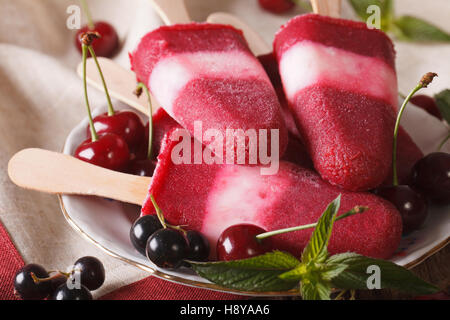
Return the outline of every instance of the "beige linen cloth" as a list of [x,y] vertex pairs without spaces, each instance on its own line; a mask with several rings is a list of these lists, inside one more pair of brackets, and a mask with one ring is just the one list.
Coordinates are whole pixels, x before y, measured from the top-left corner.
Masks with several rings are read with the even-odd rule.
[[[101,259],[105,265],[107,273],[106,283],[96,294],[96,297],[144,277],[148,274],[107,255],[73,231],[64,219],[55,196],[21,189],[11,183],[6,173],[7,163],[12,155],[23,148],[36,147],[60,151],[67,135],[74,126],[86,115],[83,100],[82,83],[75,73],[75,68],[81,58],[74,46],[74,31],[66,28],[67,7],[72,4],[78,4],[78,0],[0,0],[0,220],[6,227],[19,251],[27,262],[39,263],[51,269],[65,269],[81,256],[92,255]],[[124,47],[114,60],[129,68],[127,53],[134,48],[141,36],[161,23],[148,0],[89,0],[93,18],[111,22],[118,31]],[[450,86],[450,45],[425,45],[397,43],[398,58],[397,63],[399,77],[400,91],[406,93],[416,84],[421,75],[428,71],[438,72],[439,76],[426,92],[432,94]],[[257,0],[186,0],[188,9],[194,20],[204,21],[211,12],[222,11],[234,13],[260,32],[270,44],[275,30],[291,16],[302,11],[279,16],[264,12],[257,6]],[[396,12],[404,14],[412,14],[432,21],[450,32],[450,2],[446,0],[423,1],[419,0],[396,0]],[[417,121],[407,128],[426,152],[431,151],[437,142],[427,139],[426,131],[432,130],[433,120]],[[104,96],[91,88],[90,96],[93,107],[105,104]],[[355,18],[348,6],[344,4],[344,17]]]

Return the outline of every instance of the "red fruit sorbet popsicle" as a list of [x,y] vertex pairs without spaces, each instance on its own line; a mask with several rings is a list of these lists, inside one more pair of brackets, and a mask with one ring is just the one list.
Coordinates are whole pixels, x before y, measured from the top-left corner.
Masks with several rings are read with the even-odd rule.
[[[329,202],[342,193],[341,214],[358,205],[368,206],[370,210],[363,214],[359,214],[336,222],[329,246],[329,252],[334,253],[350,251],[378,258],[390,258],[399,244],[402,230],[402,222],[398,211],[388,202],[372,194],[345,191],[324,182],[316,173],[281,160],[278,174],[261,176],[259,166],[188,164],[173,164],[172,157],[174,148],[179,142],[169,138],[180,129],[175,129],[167,135],[163,142],[156,169],[148,193],[153,195],[169,223],[179,225],[188,225],[188,228],[202,232],[209,240],[213,249],[222,231],[232,225],[244,223],[254,224],[268,231],[316,222]],[[277,235],[272,238],[277,248],[288,251],[299,256],[310,238],[312,229]],[[155,210],[148,196],[142,208],[142,215],[154,214]]]
[[392,141],[397,105],[397,84],[395,66],[395,53],[391,40],[379,30],[371,30],[363,23],[321,16],[312,14],[295,17],[282,27],[275,37],[274,48],[285,93],[300,133],[304,140],[314,163],[315,168],[324,179],[331,183],[353,191],[370,189],[380,185],[387,176],[391,165]]
[[[201,141],[205,132],[209,129],[217,130],[226,138],[226,129],[259,130],[268,129],[267,150],[271,150],[271,129],[279,129],[279,155],[283,155],[287,142],[287,131],[281,113],[276,94],[262,66],[250,51],[241,31],[229,26],[222,25],[193,23],[185,25],[163,26],[147,34],[131,56],[131,65],[139,80],[145,83],[167,113],[191,133],[196,139]],[[196,133],[193,126],[196,121],[202,121],[202,130]],[[231,150],[236,151],[234,143],[230,141]],[[202,141],[206,145],[214,141]]]

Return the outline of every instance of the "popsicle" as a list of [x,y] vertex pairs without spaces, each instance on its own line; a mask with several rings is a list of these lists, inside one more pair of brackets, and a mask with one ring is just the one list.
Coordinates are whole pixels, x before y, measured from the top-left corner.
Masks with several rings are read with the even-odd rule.
[[[378,258],[390,258],[399,244],[402,230],[402,222],[399,213],[391,204],[372,194],[366,193],[356,193],[342,190],[323,181],[316,173],[281,160],[278,174],[262,176],[257,166],[194,164],[175,164],[172,158],[179,153],[179,141],[171,138],[178,136],[178,128],[167,134],[163,142],[156,169],[149,188],[149,194],[153,195],[169,223],[187,225],[189,229],[201,231],[209,240],[213,249],[221,232],[231,225],[242,223],[252,223],[267,230],[271,230],[315,222],[331,200],[342,194],[341,214],[357,205],[369,206],[370,210],[365,213],[342,220],[336,223],[329,247],[331,253],[351,251]],[[310,237],[312,230],[303,230],[273,237],[276,247],[299,256]],[[155,214],[154,208],[148,195],[142,209],[142,215]]]
[[298,128],[316,168],[322,178],[333,184],[352,191],[367,190],[380,185],[388,175],[391,164],[392,136],[397,108],[397,84],[395,66],[395,53],[392,42],[383,32],[375,29],[368,29],[365,23],[357,22],[311,14],[294,17],[282,27],[276,35],[274,42],[274,51],[278,60],[280,73],[285,93]]
[[[207,146],[214,142],[214,138],[204,139],[204,133],[210,129],[218,131],[225,138],[227,129],[241,130],[246,131],[253,128],[259,134],[261,129],[266,129],[268,137],[266,143],[258,137],[258,147],[264,145],[270,152],[272,144],[278,144],[280,157],[287,146],[287,131],[281,113],[276,94],[262,66],[250,51],[241,31],[230,26],[214,24],[191,23],[182,25],[163,26],[147,34],[141,41],[137,48],[130,56],[132,68],[139,80],[147,84],[152,94],[170,116],[185,128],[189,130],[193,136]],[[227,140],[223,147],[225,153],[227,146],[236,153],[236,141]],[[201,120],[201,128],[196,130],[195,123]],[[248,141],[245,146],[246,156],[249,151]]]

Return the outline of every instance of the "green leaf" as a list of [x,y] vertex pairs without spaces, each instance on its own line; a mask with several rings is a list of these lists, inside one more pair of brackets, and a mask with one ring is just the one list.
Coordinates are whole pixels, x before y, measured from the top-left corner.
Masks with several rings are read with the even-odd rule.
[[380,288],[386,288],[395,289],[403,292],[415,294],[429,294],[437,292],[439,289],[414,275],[412,272],[392,262],[378,259],[370,258],[353,253],[345,253],[332,256],[326,261],[329,263],[344,264],[348,266],[344,271],[331,280],[331,282],[335,288],[346,289],[368,289],[367,285],[367,281],[371,274],[366,272],[369,266],[378,266],[380,269]]
[[450,34],[444,31],[432,24],[428,22],[418,18],[410,16],[403,16],[394,20],[395,32],[396,36],[401,40],[411,41],[430,42],[450,42]]
[[312,260],[309,264],[302,263],[294,269],[284,273],[279,276],[282,280],[295,280],[300,281],[304,279],[310,280],[313,278],[318,280],[327,282],[331,280],[337,276],[345,270],[348,266],[345,264],[333,263],[319,264],[317,265]]
[[292,270],[286,272],[280,275],[279,276],[280,279],[287,280],[298,281],[302,280],[307,273],[308,273],[308,269],[307,264],[303,263],[301,263],[301,264]]
[[348,268],[348,265],[343,263],[326,263],[321,273],[321,278],[326,281],[330,281],[338,276]]
[[337,198],[330,203],[318,221],[316,228],[315,228],[307,246],[305,248],[302,254],[302,262],[307,263],[313,260],[318,263],[325,261],[328,255],[327,247],[331,234],[333,225],[335,218],[340,206],[341,194]]
[[260,256],[247,259],[224,262],[209,262],[205,263],[189,262],[198,275],[224,287],[238,290],[262,292],[271,291],[282,291],[289,290],[298,285],[298,281],[281,280],[278,276],[297,267],[300,263],[293,255],[279,251],[274,251]]
[[349,0],[350,5],[351,5],[356,13],[362,20],[366,22],[373,13],[368,13],[367,10],[369,6],[374,5],[378,6],[380,8],[381,30],[385,31],[389,30],[392,23],[394,11],[393,13],[393,0]]
[[330,300],[331,288],[330,286],[325,283],[305,281],[301,283],[300,292],[301,290],[301,295],[303,300]]
[[436,103],[443,118],[450,124],[450,89],[447,89],[442,91],[434,96],[436,101]]

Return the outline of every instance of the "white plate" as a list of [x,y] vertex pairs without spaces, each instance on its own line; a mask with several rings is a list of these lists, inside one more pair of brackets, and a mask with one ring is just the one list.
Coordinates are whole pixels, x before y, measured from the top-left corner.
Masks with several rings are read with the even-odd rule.
[[[135,250],[129,239],[129,232],[133,221],[139,217],[139,207],[111,200],[94,197],[73,196],[61,195],[60,200],[61,208],[65,217],[73,228],[93,243],[111,255],[138,267],[150,272],[157,277],[186,285],[200,287],[215,290],[248,295],[286,295],[295,294],[295,292],[261,293],[238,292],[234,290],[226,289],[213,284],[197,276],[191,270],[183,268],[176,271],[171,271],[158,268]],[[410,268],[422,262],[427,258],[445,246],[449,241],[450,219],[450,206],[439,208],[435,207],[431,208],[429,217],[422,228],[403,238],[396,254],[391,260],[396,263]],[[67,139],[64,148],[64,153],[72,154],[77,146],[85,139],[87,122],[87,118],[72,130]],[[96,110],[95,114],[106,112],[106,108]],[[139,115],[145,120],[144,114]],[[122,106],[117,109],[127,109]]]

